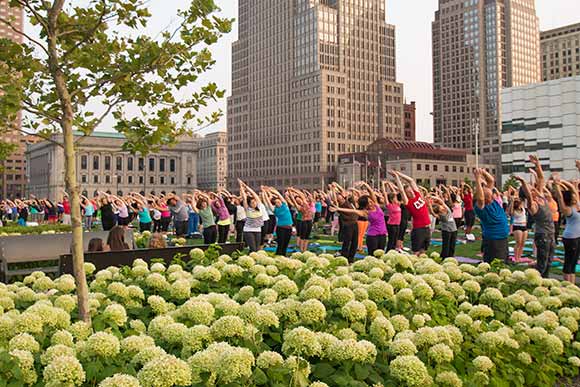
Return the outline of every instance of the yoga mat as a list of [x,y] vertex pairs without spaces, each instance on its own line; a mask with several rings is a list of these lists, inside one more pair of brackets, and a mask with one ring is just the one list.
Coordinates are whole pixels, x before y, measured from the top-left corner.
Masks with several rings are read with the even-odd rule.
[[455,257],[456,260],[461,263],[476,264],[483,262],[481,261],[483,260],[472,259],[474,258],[462,257]]

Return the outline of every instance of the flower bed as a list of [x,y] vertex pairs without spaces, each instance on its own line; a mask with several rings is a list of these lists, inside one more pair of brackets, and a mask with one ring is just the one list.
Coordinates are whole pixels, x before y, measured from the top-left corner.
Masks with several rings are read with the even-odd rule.
[[10,226],[0,227],[0,237],[7,236],[32,235],[41,234],[47,234],[66,233],[71,232],[71,226],[69,225],[55,224],[53,225],[24,226],[16,226],[18,225]]
[[0,286],[0,349],[0,380],[20,384],[126,386],[303,386],[484,386],[551,386],[562,377],[575,377],[580,367],[578,333],[580,314],[580,289],[570,284],[541,278],[535,270],[511,272],[505,268],[496,272],[488,265],[460,265],[452,258],[439,263],[427,257],[418,258],[392,252],[364,259],[351,265],[342,257],[298,253],[289,258],[272,258],[264,253],[211,259],[195,248],[190,255],[197,265],[189,272],[176,264],[166,267],[158,262],[149,266],[138,259],[131,268],[111,268],[94,274],[87,263],[90,278],[92,326],[76,321],[75,281],[69,275],[52,280],[40,272],[27,276],[22,283]]

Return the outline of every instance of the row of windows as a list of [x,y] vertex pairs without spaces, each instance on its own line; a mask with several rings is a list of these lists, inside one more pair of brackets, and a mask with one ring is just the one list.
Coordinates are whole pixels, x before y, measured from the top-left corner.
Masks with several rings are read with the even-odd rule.
[[[100,170],[101,160],[100,155],[94,155],[92,158],[92,162],[93,170]],[[112,160],[111,156],[104,156],[104,170],[109,171],[111,170],[111,166]],[[81,170],[88,170],[88,155],[81,155]],[[123,171],[123,157],[117,156],[116,161],[115,170],[119,171]],[[145,160],[142,156],[137,159],[138,171],[145,171]],[[134,171],[134,158],[131,156],[127,158],[127,171]],[[166,158],[159,158],[159,172],[166,172]],[[156,170],[156,158],[149,158],[148,162],[150,166],[148,170],[152,172]],[[169,161],[169,172],[176,172],[176,160],[172,157]]]
[[[430,164],[417,164],[416,166],[416,170],[421,172],[424,168],[424,171],[430,171],[437,172],[438,170],[438,165],[432,165],[432,169]],[[465,168],[462,166],[458,167],[456,166],[452,166],[451,168],[451,172],[456,172],[465,173],[470,173],[471,171],[470,167]],[[450,166],[446,165],[444,167],[445,172],[450,172]],[[491,173],[495,175],[495,169],[492,169]]]
[[[144,184],[144,176],[139,176],[136,181],[133,176],[127,176],[127,184]],[[159,178],[159,184],[163,185],[169,182],[169,184],[174,185],[176,180],[175,181],[175,177],[170,177],[168,181],[164,175]],[[99,184],[103,182],[98,175],[94,175],[92,183],[95,184]],[[85,184],[89,182],[89,179],[87,175],[81,175],[81,183]],[[106,175],[103,183],[107,184],[111,183],[113,179],[110,175]],[[123,184],[123,176],[116,176],[116,184]],[[150,175],[149,180],[149,184],[156,184],[156,177]],[[188,176],[187,180],[189,185],[191,185],[192,178]]]

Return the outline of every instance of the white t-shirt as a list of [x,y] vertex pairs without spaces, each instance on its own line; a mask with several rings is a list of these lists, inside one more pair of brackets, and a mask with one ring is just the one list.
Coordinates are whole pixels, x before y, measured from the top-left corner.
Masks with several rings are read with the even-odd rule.
[[269,220],[269,216],[267,210],[265,206],[261,201],[258,206],[262,214],[262,219],[263,217],[264,222]]
[[246,213],[244,207],[240,205],[239,205],[237,206],[236,207],[236,217],[237,221],[242,221],[246,219]]

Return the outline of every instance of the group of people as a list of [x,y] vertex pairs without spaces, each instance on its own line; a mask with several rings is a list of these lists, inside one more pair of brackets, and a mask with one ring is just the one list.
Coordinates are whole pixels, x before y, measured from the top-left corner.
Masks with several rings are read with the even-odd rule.
[[[535,266],[544,277],[548,275],[561,227],[565,223],[562,239],[565,252],[564,272],[566,280],[574,280],[575,269],[580,253],[580,224],[579,181],[564,181],[556,172],[547,180],[537,156],[530,156],[532,180],[528,182],[518,176],[519,187],[509,187],[503,193],[496,185],[495,178],[486,170],[474,169],[474,186],[464,183],[459,186],[439,186],[429,189],[419,186],[414,179],[398,171],[390,171],[391,181],[383,181],[377,189],[362,181],[347,189],[333,182],[326,190],[307,190],[289,187],[282,193],[273,187],[261,186],[258,193],[240,179],[238,195],[225,190],[206,192],[197,190],[178,196],[173,193],[159,195],[131,193],[121,197],[100,191],[95,198],[80,197],[85,228],[92,229],[98,213],[103,230],[123,229],[132,223],[141,231],[151,231],[160,236],[172,231],[179,237],[200,235],[206,244],[227,243],[231,234],[235,234],[235,242],[244,242],[251,252],[276,244],[277,255],[286,255],[292,235],[296,235],[297,250],[305,251],[309,248],[310,236],[314,227],[326,224],[342,244],[340,254],[352,261],[363,249],[365,235],[367,253],[372,254],[377,250],[402,250],[411,223],[410,241],[412,253],[422,254],[430,248],[432,232],[439,226],[442,240],[441,254],[443,258],[454,256],[459,229],[464,229],[466,243],[476,240],[472,232],[477,215],[482,229],[481,251],[484,261],[490,262],[494,259],[509,261],[508,236],[513,235],[515,241],[513,262],[525,262],[523,255],[529,231],[534,229],[534,244]],[[70,224],[71,208],[66,192],[57,204],[47,199],[7,200],[0,203],[3,218],[25,224],[29,215],[34,214],[45,222]],[[122,250],[124,242],[112,239],[113,248]]]

